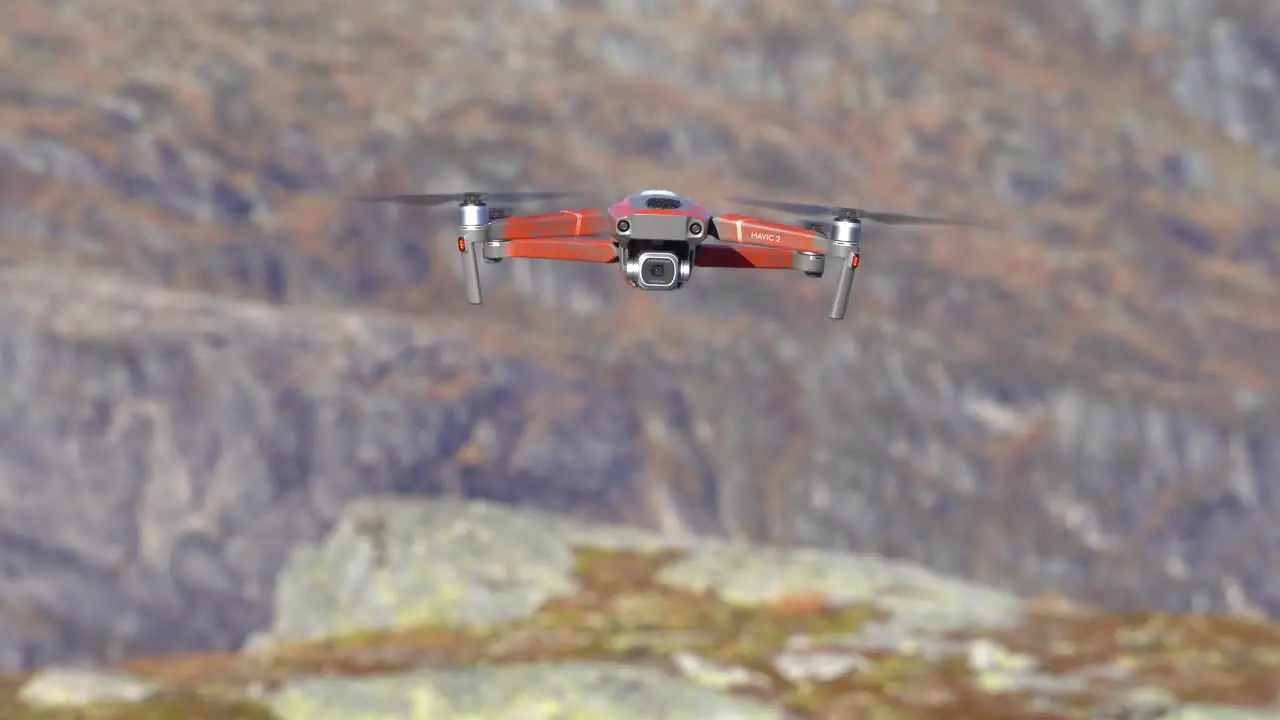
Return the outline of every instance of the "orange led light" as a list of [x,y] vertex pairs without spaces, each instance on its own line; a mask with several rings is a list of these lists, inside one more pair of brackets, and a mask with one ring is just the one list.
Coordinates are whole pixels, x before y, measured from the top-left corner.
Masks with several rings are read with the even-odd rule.
[[466,240],[462,237],[458,237],[457,244],[459,252],[466,252]]
[[859,265],[860,259],[859,255],[856,254],[851,257],[851,268],[857,268]]

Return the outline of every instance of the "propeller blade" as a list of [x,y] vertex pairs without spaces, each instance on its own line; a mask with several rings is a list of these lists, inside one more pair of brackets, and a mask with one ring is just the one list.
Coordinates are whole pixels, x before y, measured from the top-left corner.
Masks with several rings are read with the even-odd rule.
[[406,205],[427,206],[436,206],[460,200],[462,196],[453,194],[399,194],[393,195],[365,196],[354,199],[359,202],[389,203]]
[[730,197],[728,201],[740,204],[758,207],[796,215],[809,216],[834,214],[841,209],[824,205],[784,201],[779,201],[739,197]]
[[354,198],[361,202],[372,202],[431,207],[462,201],[471,198],[482,200],[487,203],[512,204],[566,198],[578,194],[573,192],[559,191],[520,191],[498,192],[469,191],[471,192],[379,195]]
[[728,198],[732,202],[802,216],[814,216],[823,215],[844,216],[891,225],[942,225],[965,226],[982,225],[980,221],[957,218],[949,218],[889,212],[875,212],[849,207],[738,197]]
[[949,218],[907,214],[902,213],[882,212],[858,211],[858,218],[889,225],[938,225],[961,226],[972,226],[981,225],[979,221],[959,218]]

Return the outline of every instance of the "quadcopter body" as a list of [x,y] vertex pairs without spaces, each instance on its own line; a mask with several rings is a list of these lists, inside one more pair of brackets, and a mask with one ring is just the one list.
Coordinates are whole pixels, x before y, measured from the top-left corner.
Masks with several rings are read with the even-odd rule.
[[618,265],[629,285],[644,291],[674,291],[685,287],[699,268],[790,269],[818,279],[825,274],[829,257],[839,265],[839,278],[828,317],[836,321],[845,318],[855,272],[860,264],[862,223],[867,220],[891,224],[973,224],[968,221],[865,211],[853,208],[737,198],[733,201],[803,216],[829,215],[829,220],[790,225],[741,214],[713,214],[686,195],[662,189],[649,189],[630,195],[604,208],[588,208],[519,215],[503,205],[536,200],[548,200],[569,194],[544,192],[419,194],[367,197],[366,201],[432,206],[456,201],[460,216],[456,246],[460,255],[467,298],[471,304],[482,304],[480,260],[495,264],[511,258],[521,258]]

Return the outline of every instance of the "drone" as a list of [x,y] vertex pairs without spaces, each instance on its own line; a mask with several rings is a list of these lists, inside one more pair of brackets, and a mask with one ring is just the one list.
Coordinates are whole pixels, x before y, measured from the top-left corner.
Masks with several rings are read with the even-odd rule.
[[830,257],[839,265],[839,277],[829,314],[831,320],[842,320],[846,314],[855,273],[860,264],[862,224],[867,221],[889,225],[976,225],[976,221],[861,210],[856,208],[736,197],[729,201],[807,218],[829,216],[825,221],[805,220],[794,226],[740,214],[713,214],[688,197],[669,190],[651,189],[629,195],[605,208],[570,209],[522,215],[513,213],[514,204],[555,200],[576,195],[569,192],[469,192],[367,196],[356,200],[428,207],[456,203],[460,213],[456,247],[461,257],[466,299],[473,305],[483,304],[479,259],[491,264],[517,258],[618,265],[630,287],[648,291],[675,291],[687,286],[697,268],[785,269],[799,271],[811,278],[823,277]]

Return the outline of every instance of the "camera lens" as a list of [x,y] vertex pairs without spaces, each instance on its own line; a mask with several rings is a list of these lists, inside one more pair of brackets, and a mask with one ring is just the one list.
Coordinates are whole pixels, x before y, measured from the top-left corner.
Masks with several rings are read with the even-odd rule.
[[617,221],[617,230],[624,233],[629,231],[630,225],[629,221],[625,219]]
[[699,235],[702,231],[702,224],[695,222],[689,225],[689,232],[694,235]]
[[678,260],[670,255],[661,253],[642,257],[640,263],[640,282],[646,287],[653,289],[662,288],[666,289],[675,287],[678,280]]

